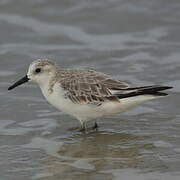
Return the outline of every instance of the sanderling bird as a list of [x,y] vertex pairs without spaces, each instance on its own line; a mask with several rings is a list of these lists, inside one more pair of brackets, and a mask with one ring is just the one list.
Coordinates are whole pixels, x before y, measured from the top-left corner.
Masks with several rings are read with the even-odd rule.
[[[149,100],[150,100],[166,96],[167,94],[161,91],[172,88],[173,87],[167,86],[163,86],[157,85],[151,86],[135,87],[131,87],[126,83],[122,81],[114,79],[107,75],[103,73],[92,70],[85,70],[63,69],[59,67],[53,62],[47,59],[38,59],[30,64],[29,69],[26,76],[25,76],[7,89],[10,90],[26,82],[31,81],[35,82],[39,85],[41,90],[47,101],[58,109],[68,114],[73,116],[79,120],[81,124],[81,129],[84,130],[86,129],[86,122],[90,120],[96,119],[101,117],[124,112],[133,108]],[[95,122],[94,128],[98,127],[96,120]]]

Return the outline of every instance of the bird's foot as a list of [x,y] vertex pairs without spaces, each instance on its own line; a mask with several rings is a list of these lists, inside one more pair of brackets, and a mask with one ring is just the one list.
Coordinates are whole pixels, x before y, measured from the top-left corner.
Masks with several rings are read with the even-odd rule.
[[84,121],[81,125],[81,128],[78,130],[81,132],[86,132],[87,127],[86,129],[86,123]]
[[86,133],[86,128],[82,127],[78,129],[80,130],[79,131],[84,133],[85,131]]
[[85,123],[82,123],[80,128],[78,127],[74,127],[68,129],[72,131],[77,131],[85,133],[85,132],[93,130],[98,130],[99,126],[97,123],[98,122],[95,122],[93,127],[91,127],[87,128]]
[[97,123],[96,121],[92,129],[96,129],[96,131],[99,127],[99,125]]
[[72,127],[67,130],[73,131],[75,131],[79,130],[79,126],[77,127]]

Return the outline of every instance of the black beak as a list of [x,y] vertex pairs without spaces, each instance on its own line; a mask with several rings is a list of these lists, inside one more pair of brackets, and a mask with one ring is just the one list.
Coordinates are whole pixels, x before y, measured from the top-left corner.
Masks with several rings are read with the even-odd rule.
[[20,85],[29,81],[29,79],[27,75],[25,76],[21,79],[8,88],[8,90],[11,90]]

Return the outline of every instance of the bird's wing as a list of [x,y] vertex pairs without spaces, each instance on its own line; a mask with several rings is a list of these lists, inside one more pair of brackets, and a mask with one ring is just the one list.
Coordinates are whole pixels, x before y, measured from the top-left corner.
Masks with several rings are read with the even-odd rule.
[[164,96],[168,94],[160,92],[161,91],[172,88],[173,87],[165,86],[152,86],[136,87],[132,88],[126,83],[119,80],[112,79],[111,77],[102,73],[94,71],[95,70],[71,70],[67,71],[67,69],[64,76],[65,77],[61,82],[61,86],[67,91],[66,95],[72,102],[81,104],[85,103],[98,105],[105,101],[111,100],[112,101],[120,102],[121,99],[130,97],[135,96],[143,95],[147,95]]
[[97,72],[93,70],[66,70],[65,75],[66,79],[65,77],[61,82],[61,87],[62,87],[67,91],[66,95],[72,102],[81,104],[83,103],[98,104],[105,101],[109,100],[118,101],[119,103],[119,99],[115,94],[114,96],[114,92],[120,91],[128,88],[129,87],[127,83],[117,80],[115,80],[110,77],[109,76],[99,72]]

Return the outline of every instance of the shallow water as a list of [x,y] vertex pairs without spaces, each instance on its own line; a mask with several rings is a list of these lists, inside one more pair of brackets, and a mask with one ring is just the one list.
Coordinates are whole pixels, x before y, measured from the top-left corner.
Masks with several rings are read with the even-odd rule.
[[[128,0],[115,0],[111,1],[105,0],[88,1],[78,0],[74,1],[70,0],[62,1],[33,0],[29,1],[17,0],[0,0],[0,25],[1,29],[0,52],[0,143],[0,179],[7,180],[41,179],[46,180],[73,179],[132,180],[180,180],[180,92],[180,38],[179,34],[180,28],[180,2],[176,0],[169,1],[163,0],[142,0],[133,2]],[[92,68],[109,74],[136,85],[160,84],[171,85],[175,87],[168,97],[149,102],[138,108],[123,114],[105,118],[99,120],[100,128],[97,132],[89,132],[85,134],[70,129],[79,125],[75,119],[58,111],[46,102],[37,86],[30,83],[7,93],[8,86],[26,73],[29,64],[33,59],[44,57],[53,59],[63,67],[74,68]]]

